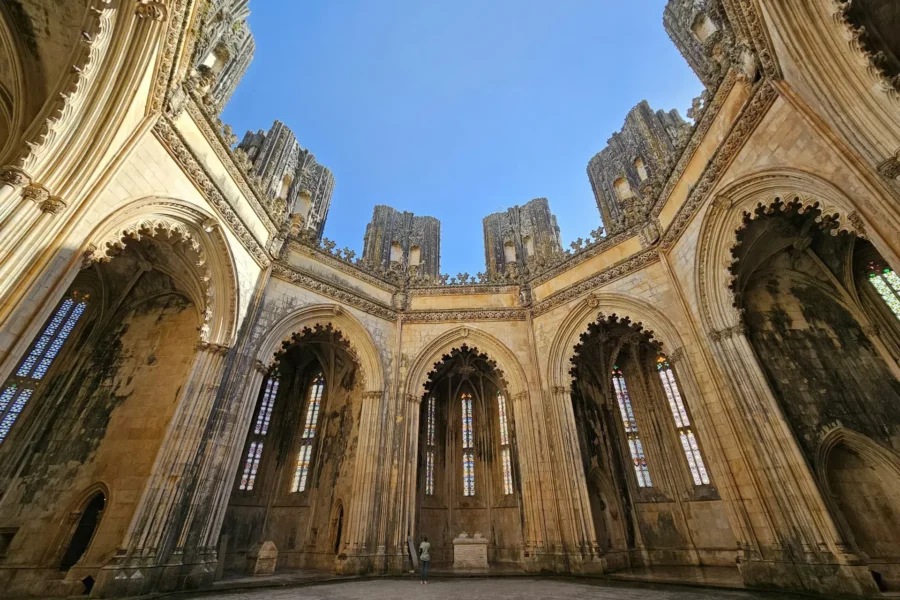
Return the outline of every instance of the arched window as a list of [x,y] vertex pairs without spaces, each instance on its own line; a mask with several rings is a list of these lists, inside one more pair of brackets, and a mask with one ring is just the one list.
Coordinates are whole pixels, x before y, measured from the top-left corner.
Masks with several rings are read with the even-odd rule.
[[410,248],[409,260],[408,262],[410,266],[418,266],[421,261],[421,248],[417,245],[415,245]]
[[897,318],[900,319],[900,277],[892,270],[888,267],[880,267],[874,263],[870,263],[868,276],[870,282]]
[[98,492],[89,501],[82,512],[66,550],[60,563],[60,570],[67,571],[81,559],[87,550],[99,524],[105,507],[106,498],[102,492]]
[[270,423],[275,400],[278,391],[279,383],[277,374],[273,372],[268,375],[263,383],[262,394],[257,415],[251,436],[241,480],[238,489],[245,491],[251,491],[254,486],[263,448],[263,439],[267,434]]
[[705,14],[701,13],[697,17],[692,25],[691,30],[695,37],[701,44],[706,42],[718,29],[714,22]]
[[626,200],[633,197],[633,193],[631,189],[630,185],[626,179],[621,177],[614,181],[614,188],[617,196],[619,200]]
[[630,398],[625,382],[624,375],[617,365],[613,367],[612,381],[624,427],[637,481],[639,487],[652,487],[649,471],[641,440],[640,440],[637,426]]
[[675,423],[681,444],[690,468],[693,479],[695,485],[708,485],[710,480],[694,434],[691,428],[691,424],[686,406],[680,393],[672,368],[664,356],[660,356],[657,361],[657,368]]
[[9,377],[0,393],[0,445],[4,442],[13,426],[29,400],[38,388],[69,336],[86,310],[89,296],[76,291],[62,301],[51,319],[45,326],[42,333],[32,345],[28,354],[14,374]]
[[510,441],[506,401],[504,394],[498,390],[497,395],[497,400],[499,424],[503,482],[503,491],[504,495],[509,495],[513,493]]
[[530,257],[534,255],[535,251],[534,242],[533,238],[531,236],[527,236],[523,239],[523,243],[525,248],[526,257]]
[[462,431],[463,467],[463,496],[475,496],[474,448],[473,415],[473,405],[471,393],[463,393],[461,397]]
[[320,372],[315,377],[309,389],[305,413],[305,424],[301,437],[301,443],[291,487],[291,492],[300,492],[305,491],[307,482],[314,440],[317,428],[317,423],[325,386],[324,375]]

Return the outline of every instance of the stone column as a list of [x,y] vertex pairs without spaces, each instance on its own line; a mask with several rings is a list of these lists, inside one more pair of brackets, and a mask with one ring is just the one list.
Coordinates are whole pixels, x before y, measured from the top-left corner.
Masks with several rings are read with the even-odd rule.
[[736,414],[738,442],[747,453],[748,462],[761,494],[751,518],[758,524],[766,523],[769,530],[768,540],[760,540],[761,556],[748,556],[738,564],[746,584],[783,587],[824,593],[856,595],[876,595],[877,588],[866,567],[855,564],[858,558],[850,554],[821,496],[818,486],[759,365],[742,323],[713,333],[711,337],[713,350],[730,385],[733,401],[727,408]]
[[599,559],[600,553],[593,526],[585,476],[577,434],[570,390],[562,386],[554,386],[547,396],[550,404],[547,409],[548,438],[560,512],[558,516],[560,531],[562,535],[560,550],[569,553],[568,568],[580,572],[602,572],[602,563]]
[[391,573],[400,573],[406,566],[407,536],[417,536],[416,510],[417,506],[418,456],[420,399],[411,394],[404,394],[402,401],[402,420],[397,426],[403,433],[397,437],[398,441],[395,459],[398,465],[396,482],[390,480],[391,490],[384,486],[384,493],[395,499],[389,508],[394,511],[393,520],[388,521],[395,524],[389,531],[387,543],[394,555],[388,559],[387,570]]
[[184,511],[188,509],[191,499],[187,494],[194,486],[197,473],[195,458],[204,435],[221,378],[228,347],[200,342],[185,386],[137,508],[122,544],[111,561],[98,574],[96,588],[101,596],[128,596],[145,594],[152,590],[170,590],[176,587],[181,567],[181,553],[176,551],[180,524],[184,522]]
[[380,416],[382,412],[384,396],[384,391],[366,391],[363,395],[354,473],[352,500],[349,504],[347,527],[344,545],[347,559],[340,568],[344,574],[365,572],[370,569],[372,560],[373,533],[377,514],[375,508],[379,466],[381,457],[379,440],[382,427]]

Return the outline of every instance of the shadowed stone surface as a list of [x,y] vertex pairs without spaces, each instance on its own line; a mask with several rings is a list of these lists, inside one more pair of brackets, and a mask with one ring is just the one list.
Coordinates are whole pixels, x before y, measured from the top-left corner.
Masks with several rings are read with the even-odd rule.
[[376,600],[390,600],[403,597],[413,597],[422,599],[441,598],[465,598],[469,600],[484,598],[503,600],[537,599],[632,600],[710,600],[717,599],[749,600],[753,599],[786,600],[798,599],[802,596],[764,592],[736,591],[655,585],[640,585],[617,582],[519,578],[499,578],[495,579],[435,580],[423,587],[417,579],[401,580],[357,581],[284,589],[260,589],[201,596],[207,600],[287,600],[291,599]]

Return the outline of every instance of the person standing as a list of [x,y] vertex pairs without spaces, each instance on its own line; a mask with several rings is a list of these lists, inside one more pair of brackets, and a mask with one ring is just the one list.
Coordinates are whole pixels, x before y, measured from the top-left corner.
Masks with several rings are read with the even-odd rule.
[[430,562],[430,548],[431,546],[426,535],[420,545],[419,552],[419,559],[421,563],[421,583],[426,584],[428,583],[427,579]]

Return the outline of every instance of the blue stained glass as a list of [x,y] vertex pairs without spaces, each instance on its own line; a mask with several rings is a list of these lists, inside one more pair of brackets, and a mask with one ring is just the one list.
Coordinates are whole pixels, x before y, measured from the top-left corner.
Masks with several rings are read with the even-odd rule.
[[267,380],[265,390],[255,425],[254,434],[265,436],[268,430],[274,405],[275,398],[279,387],[279,382],[276,376],[270,375]]
[[62,323],[66,315],[74,304],[74,300],[68,299],[62,303],[51,321],[47,326],[41,336],[35,344],[26,359],[15,375],[23,377],[28,376],[32,368],[40,357],[52,339],[57,330]]
[[463,448],[473,448],[473,428],[472,405],[472,397],[468,394],[462,394],[462,422]]
[[463,464],[463,482],[464,486],[463,490],[464,496],[474,496],[475,492],[474,456],[474,452],[472,450],[464,451]]
[[671,367],[665,357],[660,357],[657,362],[658,371],[670,408],[689,467],[695,485],[704,485],[710,483],[707,471],[695,437],[690,428],[690,422],[686,408]]
[[15,394],[17,390],[17,386],[13,384],[6,388],[0,396],[0,415],[5,411],[7,406],[12,398]]
[[322,397],[324,389],[324,378],[320,373],[314,381],[310,389],[306,413],[306,419],[305,426],[302,437],[304,439],[312,439],[315,435],[318,416]]
[[434,495],[434,452],[429,450],[426,454],[426,495]]
[[508,445],[509,441],[507,413],[505,396],[499,390],[497,395],[498,403],[498,411],[500,427],[500,431],[501,445]]
[[62,346],[73,329],[86,308],[86,304],[82,302],[78,304],[69,316],[65,324],[56,337],[44,357],[35,369],[32,375],[34,379],[39,380],[43,378]]
[[502,449],[503,484],[505,496],[513,493],[511,462],[511,458],[510,449],[507,447]]
[[296,467],[291,488],[291,492],[301,492],[305,490],[308,476],[312,447],[311,443],[305,443],[299,452]]
[[33,393],[33,389],[23,389],[16,399],[6,415],[0,423],[0,444],[4,441],[20,413],[24,408],[27,402]]
[[628,441],[628,445],[635,471],[638,487],[652,487],[648,466],[641,441],[638,435],[637,425],[623,373],[615,367],[612,377],[612,381],[624,427]]
[[240,486],[241,490],[251,491],[254,486],[263,447],[263,442],[252,442],[247,455],[245,465]]
[[435,443],[435,400],[433,396],[428,398],[427,413],[427,444],[432,447]]

